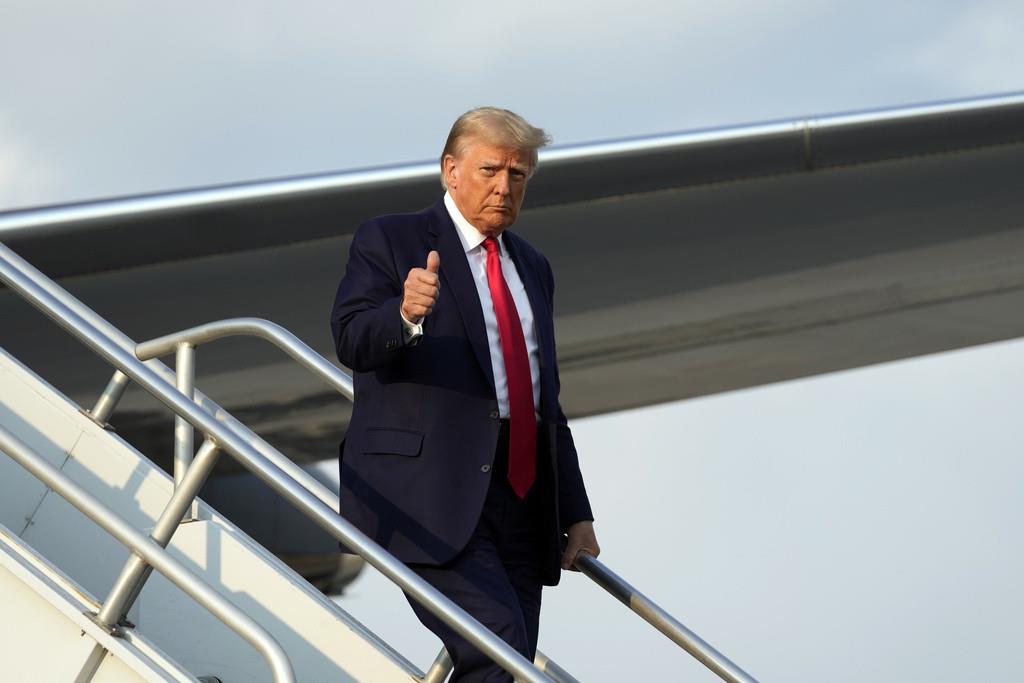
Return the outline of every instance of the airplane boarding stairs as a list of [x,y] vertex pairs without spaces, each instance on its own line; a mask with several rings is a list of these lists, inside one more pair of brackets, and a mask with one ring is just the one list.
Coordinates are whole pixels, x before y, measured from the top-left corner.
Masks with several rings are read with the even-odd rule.
[[[270,681],[268,667],[238,635],[158,573],[152,574],[126,618],[133,626],[114,638],[83,614],[97,611],[129,556],[128,549],[9,458],[0,458],[0,583],[7,615],[0,623],[0,681],[78,681],[77,674],[93,665],[97,646],[107,651],[101,668],[118,671],[82,681],[194,680],[187,674],[216,676],[223,681]],[[180,524],[167,547],[171,554],[262,625],[288,653],[298,681],[410,681],[420,673],[315,588],[201,501],[194,520]],[[0,354],[0,425],[138,530],[152,529],[174,491],[174,480],[114,434],[98,426],[69,401],[5,353]]]
[[[195,346],[226,336],[248,334],[269,340],[351,399],[351,379],[285,330],[264,320],[223,320],[138,345],[0,243],[0,280],[116,369],[94,408],[83,410],[0,347],[0,583],[5,609],[0,624],[0,681],[99,683],[129,681],[274,682],[415,681],[442,683],[451,667],[443,651],[425,674],[196,495],[221,452],[231,456],[307,516],[474,643],[519,680],[535,683],[575,680],[542,654],[531,664],[336,514],[338,497],[194,388]],[[171,478],[107,427],[107,422],[129,381],[136,383],[176,413],[175,475]],[[576,564],[585,574],[728,682],[751,683],[755,680],[595,559],[581,554]],[[177,375],[155,359],[174,352]],[[197,451],[193,446],[193,427],[204,439]]]

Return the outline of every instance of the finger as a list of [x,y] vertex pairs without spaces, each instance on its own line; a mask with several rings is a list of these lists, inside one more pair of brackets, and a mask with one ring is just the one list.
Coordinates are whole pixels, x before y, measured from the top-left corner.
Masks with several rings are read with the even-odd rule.
[[407,282],[409,284],[414,284],[421,287],[431,287],[439,290],[439,283],[437,275],[420,270],[418,274],[412,275]]
[[415,324],[431,313],[431,307],[415,304],[405,306],[404,312],[407,319]]
[[432,311],[434,304],[434,300],[427,298],[418,298],[414,297],[404,299],[402,307],[404,312],[410,312],[421,317],[428,314]]
[[405,282],[405,286],[415,285],[419,285],[437,287],[439,284],[439,279],[437,275],[428,272],[422,269],[417,268],[410,271]]
[[403,299],[403,307],[410,308],[413,306],[421,307],[429,311],[434,307],[436,300],[432,298],[414,294],[410,294]]
[[410,272],[409,280],[411,281],[425,283],[433,286],[437,286],[439,282],[439,278],[437,274],[423,269],[415,269]]
[[440,264],[439,252],[433,250],[428,253],[427,259],[426,270],[434,274],[438,273]]
[[562,559],[562,568],[567,570],[571,568],[580,549],[579,544],[574,544],[567,547]]
[[405,289],[406,296],[420,296],[428,298],[435,301],[440,293],[438,287],[422,283],[414,283],[408,283]]
[[438,293],[436,288],[423,285],[407,285],[403,291],[403,302],[413,302],[431,305],[436,302]]
[[434,286],[439,286],[439,279],[438,275],[421,268],[414,268],[409,271],[405,284],[407,285],[418,282]]
[[416,293],[409,293],[404,298],[405,305],[415,305],[427,307],[432,307],[436,301],[434,298]]

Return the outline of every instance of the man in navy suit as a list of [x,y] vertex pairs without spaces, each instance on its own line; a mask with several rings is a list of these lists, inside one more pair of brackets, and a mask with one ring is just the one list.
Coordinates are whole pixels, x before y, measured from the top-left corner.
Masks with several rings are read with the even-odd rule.
[[[380,216],[361,225],[353,237],[345,275],[339,286],[331,320],[339,360],[354,371],[356,402],[340,456],[341,514],[527,657],[535,657],[542,585],[555,585],[581,549],[596,556],[599,549],[573,440],[561,407],[553,322],[553,275],[547,259],[509,228],[515,221],[547,134],[508,110],[486,107],[466,112],[454,123],[440,160],[444,198],[417,213]],[[455,665],[452,681],[511,681],[511,677],[430,613],[411,601],[418,618],[442,639]]]

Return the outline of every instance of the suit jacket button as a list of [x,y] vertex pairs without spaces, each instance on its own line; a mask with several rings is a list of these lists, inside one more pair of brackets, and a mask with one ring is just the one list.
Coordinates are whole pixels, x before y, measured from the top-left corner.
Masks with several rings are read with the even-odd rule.
[[491,465],[487,464],[485,464],[480,467],[481,472],[486,473],[490,471],[491,467]]
[[497,411],[492,411],[489,415],[491,419],[499,419],[500,415],[501,414]]

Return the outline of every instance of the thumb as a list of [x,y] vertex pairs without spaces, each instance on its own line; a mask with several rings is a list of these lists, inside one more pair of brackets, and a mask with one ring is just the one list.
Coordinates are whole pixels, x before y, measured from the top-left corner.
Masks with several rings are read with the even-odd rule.
[[440,258],[437,251],[431,250],[428,255],[426,266],[427,271],[435,274],[438,272],[440,263]]

